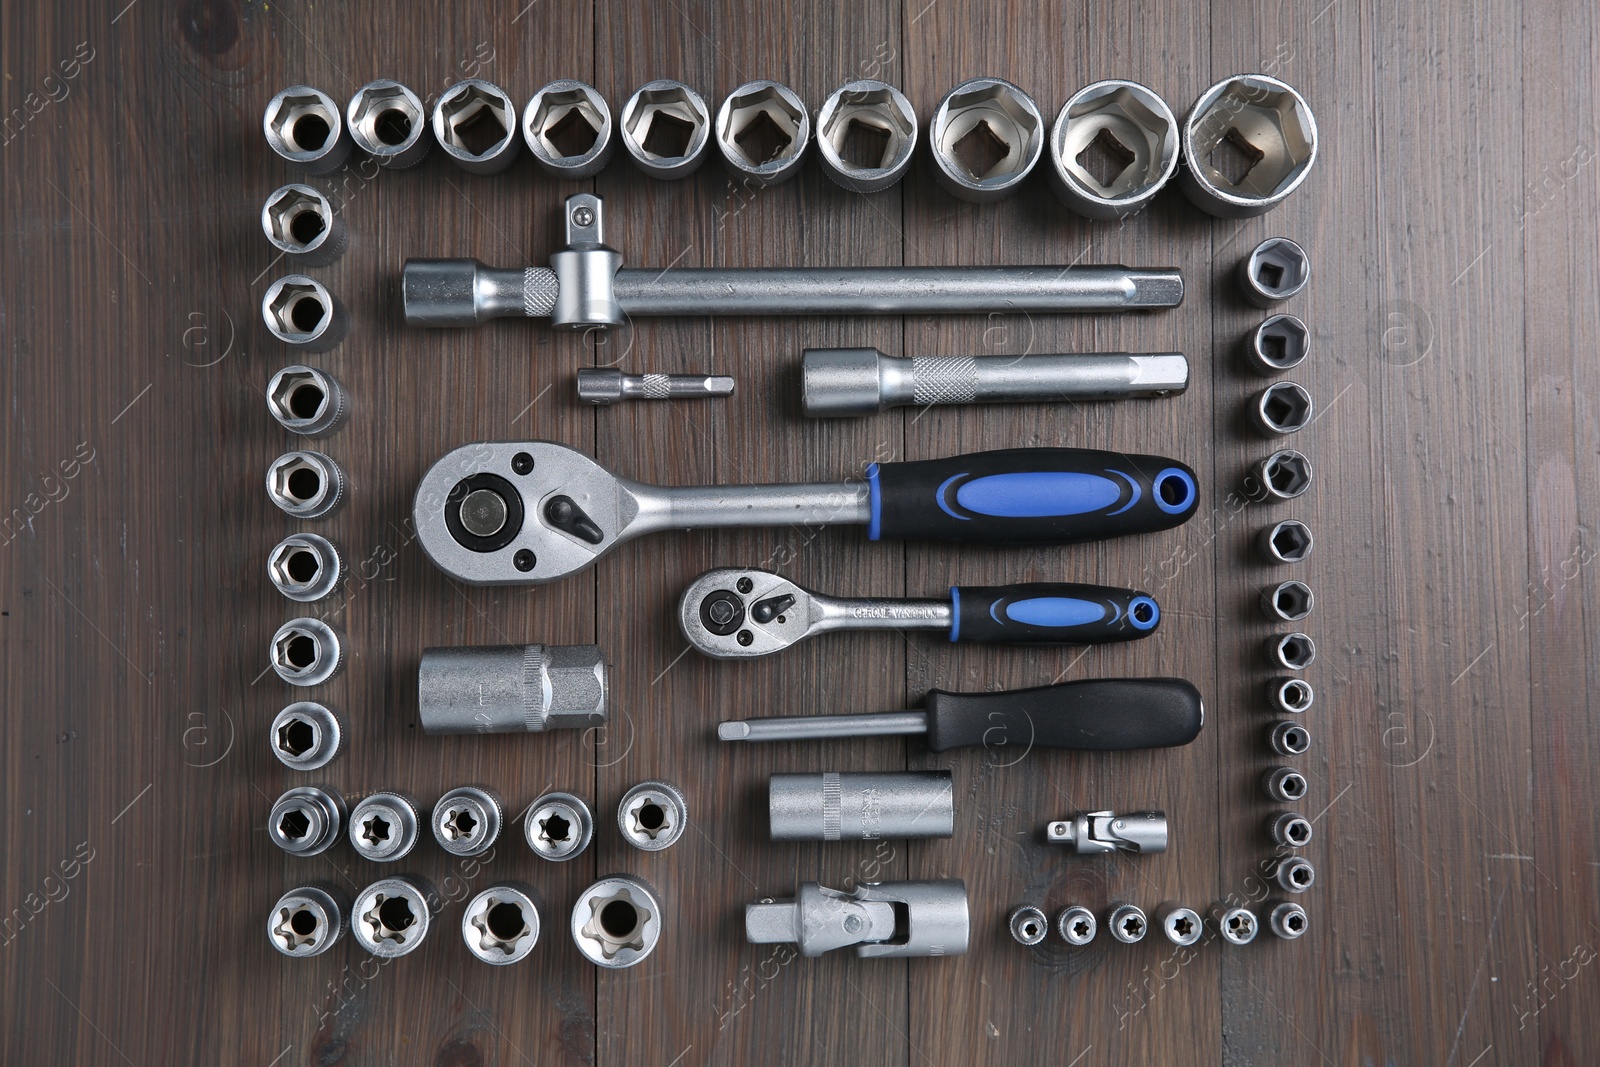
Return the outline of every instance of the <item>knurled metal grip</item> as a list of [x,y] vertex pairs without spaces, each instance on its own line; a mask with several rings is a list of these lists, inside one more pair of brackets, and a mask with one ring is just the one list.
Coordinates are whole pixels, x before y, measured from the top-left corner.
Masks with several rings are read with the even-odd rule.
[[978,366],[973,357],[930,358],[916,356],[912,361],[913,401],[915,405],[973,403],[978,397]]
[[523,314],[527,317],[542,317],[551,315],[555,309],[559,292],[559,283],[555,272],[547,268],[529,267],[524,270],[523,293]]

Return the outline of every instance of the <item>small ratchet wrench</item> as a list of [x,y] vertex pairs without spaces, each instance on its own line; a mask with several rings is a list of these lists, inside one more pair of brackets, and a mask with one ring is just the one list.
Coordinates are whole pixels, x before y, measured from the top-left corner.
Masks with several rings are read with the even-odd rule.
[[871,539],[926,539],[989,544],[1065,544],[1174,528],[1193,516],[1199,499],[1194,471],[1177,461],[1156,456],[1070,448],[1025,448],[975,453],[941,459],[869,465],[864,479],[831,483],[663,487],[626,480],[574,448],[548,441],[470,443],[446,454],[422,477],[413,506],[418,542],[439,569],[463,582],[482,585],[541,584],[579,572],[618,544],[648,533],[687,528],[865,524]]
[[1131,590],[1076,583],[1023,583],[993,587],[953,586],[948,599],[838,598],[817,594],[777,574],[759,569],[726,568],[705,572],[686,589],[679,603],[679,623],[686,638],[698,651],[715,658],[733,659],[770,655],[816,634],[846,630],[916,629],[945,631],[952,642],[1095,644],[1131,640],[1153,634],[1161,619],[1158,604],[1150,596]]

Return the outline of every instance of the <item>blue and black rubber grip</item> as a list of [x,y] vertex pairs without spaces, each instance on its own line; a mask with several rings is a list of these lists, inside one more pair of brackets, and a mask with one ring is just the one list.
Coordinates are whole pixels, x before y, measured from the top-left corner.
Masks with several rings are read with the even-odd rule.
[[1164,457],[1072,448],[1031,448],[992,451],[925,461],[873,464],[866,471],[870,493],[869,536],[873,539],[925,539],[1002,544],[1066,544],[1162,530],[1181,525],[1196,513],[1199,497],[1195,474],[1188,466]]
[[1025,583],[1003,586],[958,586],[951,589],[953,616],[950,640],[998,643],[1093,644],[1137,639],[1153,633],[1160,623],[1160,609],[1154,598],[1134,590],[1075,583]]
[[1132,750],[1186,745],[1197,737],[1204,723],[1202,696],[1190,682],[1174,678],[1084,680],[1013,691],[965,694],[934,690],[926,695],[927,745],[935,753],[966,746],[1013,747],[1020,752],[1032,747],[1099,751]]

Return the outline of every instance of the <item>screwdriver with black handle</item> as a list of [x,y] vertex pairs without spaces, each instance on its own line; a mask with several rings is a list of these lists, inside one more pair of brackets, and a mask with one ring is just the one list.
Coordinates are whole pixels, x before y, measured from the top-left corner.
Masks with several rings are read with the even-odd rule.
[[1174,678],[1082,680],[1018,690],[977,693],[928,692],[922,710],[864,714],[764,718],[720,722],[717,735],[724,741],[788,741],[920,734],[934,753],[961,747],[1018,746],[1093,751],[1117,751],[1182,746],[1194,740],[1204,724],[1202,695],[1190,682]]

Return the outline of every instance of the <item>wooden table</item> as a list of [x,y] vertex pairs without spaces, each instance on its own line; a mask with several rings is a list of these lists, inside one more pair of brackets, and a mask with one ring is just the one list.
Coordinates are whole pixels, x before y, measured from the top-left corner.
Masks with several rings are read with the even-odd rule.
[[[1596,802],[1600,397],[1594,5],[1259,3],[1204,6],[930,1],[755,6],[702,0],[442,6],[117,0],[91,8],[5,4],[0,300],[3,341],[3,842],[0,1059],[8,1063],[1104,1063],[1575,1064],[1600,1060]],[[678,184],[649,181],[618,159],[593,182],[561,185],[522,161],[500,177],[469,177],[436,155],[415,171],[315,179],[342,203],[353,246],[322,278],[352,310],[349,340],[313,361],[345,382],[356,411],[325,447],[351,474],[350,506],[315,528],[342,542],[354,575],[335,617],[349,632],[349,667],[317,693],[348,716],[349,748],[325,773],[296,777],[267,752],[267,723],[294,694],[266,669],[268,635],[295,612],[263,578],[266,551],[294,528],[264,497],[262,472],[292,442],[263,408],[265,378],[297,355],[265,335],[256,310],[276,264],[256,221],[265,195],[294,175],[264,147],[260,114],[277,88],[305,81],[344,99],[366,79],[394,76],[427,95],[477,74],[523,98],[557,76],[588,79],[617,107],[648,78],[679,77],[715,102],[743,80],[777,78],[814,106],[845,79],[878,76],[902,87],[925,120],[947,87],[980,73],[1014,79],[1050,114],[1080,85],[1110,75],[1146,81],[1180,112],[1214,80],[1241,70],[1279,74],[1308,96],[1322,132],[1321,156],[1305,188],[1264,219],[1214,222],[1171,191],[1125,225],[1088,224],[1056,206],[1041,179],[998,206],[958,203],[933,184],[925,158],[896,189],[869,198],[840,191],[810,165],[791,185],[752,193],[713,164]],[[409,527],[410,493],[432,459],[466,440],[538,436],[578,445],[630,477],[671,483],[843,478],[874,460],[1037,443],[1147,450],[1185,457],[1203,477],[1202,513],[1179,531],[1099,545],[1023,552],[872,543],[851,529],[692,533],[636,541],[581,577],[536,590],[463,588],[428,563]],[[636,265],[1128,263],[1182,268],[1190,296],[1178,311],[1135,316],[648,321],[603,337],[558,334],[532,321],[426,333],[401,325],[396,282],[407,255],[476,256],[503,266],[540,262],[557,247],[560,198],[585,188],[606,196],[613,240]],[[601,832],[577,863],[543,864],[510,831],[488,864],[452,864],[428,841],[402,866],[436,879],[451,902],[419,952],[381,966],[347,940],[313,961],[284,960],[263,937],[268,908],[289,887],[320,877],[356,890],[381,873],[342,844],[315,861],[285,858],[264,833],[272,799],[304,777],[345,791],[494,786],[515,811],[551,787],[592,799]],[[1280,577],[1247,548],[1262,523],[1293,515],[1311,524],[1316,553],[1294,571],[1317,591],[1307,814],[1316,818],[1308,937],[1232,947],[1014,945],[1003,927],[1010,906],[1260,896],[1266,819],[1261,586]],[[677,592],[708,566],[767,563],[815,589],[873,595],[936,595],[953,581],[1091,580],[1143,585],[1167,612],[1153,640],[1095,650],[966,648],[914,633],[835,637],[742,666],[689,654],[672,618]],[[1208,727],[1187,750],[1110,756],[965,751],[938,758],[900,740],[728,749],[711,736],[720,717],[911,707],[927,688],[984,689],[1117,674],[1181,674],[1206,693]],[[870,345],[901,354],[1183,350],[1194,363],[1193,388],[1177,400],[922,411],[818,424],[798,417],[797,353],[814,345]],[[614,663],[615,722],[603,736],[427,738],[418,730],[414,674],[424,646],[532,641],[601,643]],[[1273,447],[1245,431],[1238,339],[1262,315],[1236,298],[1235,264],[1268,234],[1299,240],[1314,259],[1311,287],[1290,305],[1315,335],[1301,380],[1321,413],[1295,441],[1315,462],[1316,487],[1292,506],[1239,508],[1233,495],[1248,464]],[[940,876],[966,879],[974,922],[969,955],[907,962],[803,958],[743,941],[741,904],[815,878],[827,884]],[[767,842],[759,789],[772,770],[953,768],[959,828],[952,841],[795,847]],[[599,973],[573,950],[565,918],[580,888],[612,869],[645,875],[666,898],[671,928],[638,969]],[[464,897],[500,878],[528,879],[545,895],[547,935],[526,963],[500,970],[472,961],[456,937]],[[1045,820],[1086,807],[1165,807],[1174,847],[1145,858],[1073,858],[1040,839]],[[574,400],[574,370],[593,364],[737,375],[735,399],[592,410]],[[623,846],[610,820],[623,790],[656,775],[687,790],[694,826],[671,851],[646,856]]]

